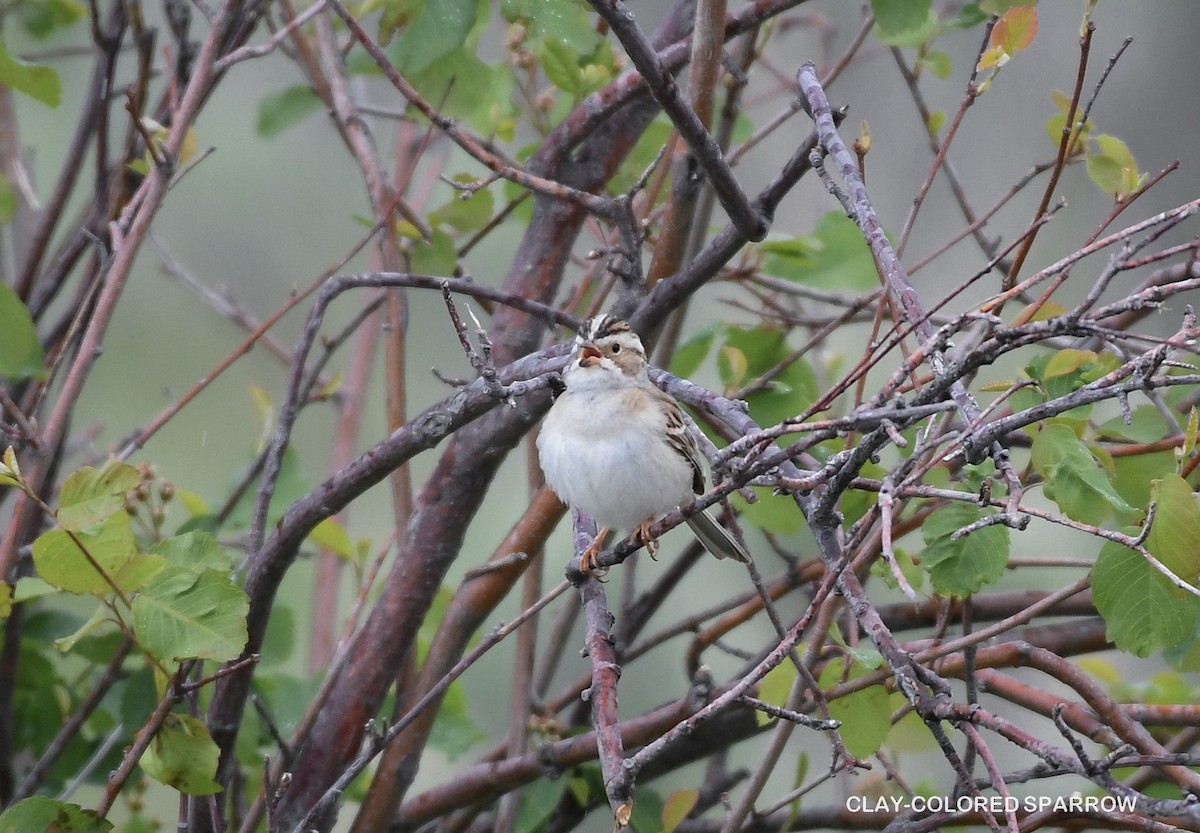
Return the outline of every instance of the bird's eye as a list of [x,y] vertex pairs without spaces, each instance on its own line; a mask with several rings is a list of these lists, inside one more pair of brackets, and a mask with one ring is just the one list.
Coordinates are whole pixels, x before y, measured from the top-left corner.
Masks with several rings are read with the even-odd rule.
[[621,347],[619,343],[613,343],[610,348],[610,352],[614,354],[620,352]]

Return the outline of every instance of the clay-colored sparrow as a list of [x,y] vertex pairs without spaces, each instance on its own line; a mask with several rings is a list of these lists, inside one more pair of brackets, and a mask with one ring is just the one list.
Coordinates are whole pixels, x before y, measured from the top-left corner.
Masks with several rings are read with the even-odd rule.
[[[676,401],[649,382],[646,353],[639,337],[625,321],[602,314],[590,320],[577,338],[578,352],[563,373],[565,389],[547,414],[537,441],[541,465],[549,485],[564,502],[590,516],[602,527],[594,543],[581,555],[581,570],[591,574],[609,528],[631,530],[652,554],[658,545],[648,536],[648,527],[658,517],[692,500],[705,489],[700,452]],[[749,556],[741,545],[708,514],[701,511],[686,520],[704,547],[715,556],[749,562]]]

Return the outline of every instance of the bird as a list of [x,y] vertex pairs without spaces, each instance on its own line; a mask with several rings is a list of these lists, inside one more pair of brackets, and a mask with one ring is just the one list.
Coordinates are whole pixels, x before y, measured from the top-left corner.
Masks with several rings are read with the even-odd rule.
[[[580,570],[587,575],[596,575],[604,538],[611,529],[630,530],[653,556],[658,546],[648,532],[653,521],[703,493],[705,480],[700,451],[676,399],[654,386],[648,376],[646,352],[640,337],[625,320],[604,313],[587,321],[576,339],[576,352],[562,374],[564,388],[545,417],[537,441],[540,463],[548,485],[563,502],[591,517],[601,528],[593,543],[580,556]],[[749,563],[750,557],[744,547],[708,513],[701,511],[685,519],[697,538],[713,556]]]

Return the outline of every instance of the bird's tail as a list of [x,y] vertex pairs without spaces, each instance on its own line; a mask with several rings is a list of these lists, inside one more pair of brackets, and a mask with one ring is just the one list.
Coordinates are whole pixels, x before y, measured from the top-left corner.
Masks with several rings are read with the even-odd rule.
[[711,554],[720,559],[729,558],[745,563],[750,563],[750,556],[738,541],[724,528],[717,523],[715,519],[706,512],[702,512],[691,516],[686,519],[689,526],[700,542]]

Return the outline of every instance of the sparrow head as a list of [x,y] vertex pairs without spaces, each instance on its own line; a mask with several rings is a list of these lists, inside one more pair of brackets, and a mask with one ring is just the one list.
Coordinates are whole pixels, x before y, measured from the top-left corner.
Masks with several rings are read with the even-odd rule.
[[645,372],[646,360],[645,350],[639,337],[624,320],[604,314],[589,320],[575,340],[579,351],[575,361],[569,366],[569,370],[601,368],[635,377]]

